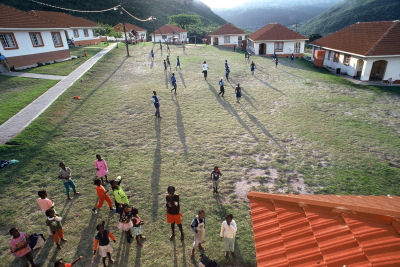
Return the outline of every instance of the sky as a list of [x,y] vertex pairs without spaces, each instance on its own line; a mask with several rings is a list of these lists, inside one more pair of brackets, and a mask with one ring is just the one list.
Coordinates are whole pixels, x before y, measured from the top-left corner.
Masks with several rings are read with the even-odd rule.
[[224,8],[228,7],[232,8],[233,7],[238,6],[248,1],[249,0],[200,0],[211,8]]

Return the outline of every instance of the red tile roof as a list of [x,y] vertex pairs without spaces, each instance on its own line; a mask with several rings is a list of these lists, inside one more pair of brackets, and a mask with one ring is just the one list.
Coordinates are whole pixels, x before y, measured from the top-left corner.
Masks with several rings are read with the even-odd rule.
[[62,26],[47,20],[38,18],[28,13],[14,8],[0,3],[0,28],[4,29],[5,28],[66,28]]
[[318,39],[311,43],[314,45],[342,51],[367,56],[390,55],[400,55],[400,21],[377,21],[375,22],[359,22],[343,29]]
[[[146,30],[142,28],[129,23],[125,23],[125,28],[127,32],[132,32],[130,31],[135,30],[137,32],[142,31],[146,31]],[[113,27],[115,31],[117,31],[122,32],[123,30],[123,25],[124,24],[120,23],[118,24]]]
[[291,30],[284,26],[278,23],[271,23],[253,33],[249,35],[249,39],[253,40],[254,41],[275,40],[290,40],[309,39],[304,36],[296,32]]
[[172,24],[167,24],[156,30],[152,33],[150,34],[157,34],[155,35],[164,34],[172,34],[177,32],[180,33],[187,32],[187,31],[183,29]]
[[236,27],[230,23],[227,23],[214,31],[210,34],[208,35],[226,35],[231,34],[244,35],[245,33],[244,31]]
[[53,22],[68,28],[73,27],[98,27],[100,26],[96,23],[87,19],[80,17],[73,16],[65,13],[49,11],[35,11],[33,10],[28,13],[35,15],[39,18],[46,19]]
[[400,266],[400,197],[374,196],[347,196],[325,195],[287,195],[252,192],[248,194],[250,202],[258,267],[275,266],[339,266]]

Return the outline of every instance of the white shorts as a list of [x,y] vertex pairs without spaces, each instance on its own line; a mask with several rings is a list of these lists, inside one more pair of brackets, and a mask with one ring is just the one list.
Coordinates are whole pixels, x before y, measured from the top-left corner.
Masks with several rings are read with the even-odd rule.
[[99,254],[102,258],[107,257],[107,253],[112,253],[113,251],[113,250],[110,244],[109,244],[105,246],[99,246]]

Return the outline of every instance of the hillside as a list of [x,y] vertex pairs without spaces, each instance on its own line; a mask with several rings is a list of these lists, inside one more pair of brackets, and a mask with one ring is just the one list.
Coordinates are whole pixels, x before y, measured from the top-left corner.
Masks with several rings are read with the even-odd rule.
[[395,20],[400,19],[400,0],[347,0],[338,4],[312,19],[301,24],[299,28],[300,32],[307,35],[317,33],[324,35],[341,29],[357,22],[377,21],[388,20]]
[[[150,22],[140,22],[125,15],[126,22],[134,24],[152,31],[157,28],[168,22],[168,16],[183,13],[189,13],[199,15],[204,25],[208,26],[213,25],[221,25],[226,22],[213,12],[208,6],[197,0],[124,0],[122,5],[131,13],[140,18],[146,18],[150,16],[154,16],[158,19],[154,23]],[[44,0],[41,2],[68,8],[84,10],[99,10],[108,8],[119,4],[120,0],[104,0],[100,1],[96,0],[70,0],[66,1],[52,0]],[[71,12],[68,14],[84,17],[94,21],[114,25],[121,22],[121,18],[117,11],[110,11],[103,13],[81,13]],[[56,11],[60,10],[47,7],[25,0],[1,0],[2,3],[27,11],[34,9],[39,10]]]

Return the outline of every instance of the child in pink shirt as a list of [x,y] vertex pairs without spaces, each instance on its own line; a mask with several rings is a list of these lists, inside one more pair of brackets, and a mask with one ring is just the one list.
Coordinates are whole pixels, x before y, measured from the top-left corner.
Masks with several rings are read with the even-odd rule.
[[102,158],[100,154],[97,154],[96,156],[97,160],[95,162],[95,169],[96,167],[98,177],[101,179],[103,186],[104,184],[103,177],[105,177],[107,183],[108,183],[107,176],[108,172],[108,168],[105,160],[103,159]]
[[47,198],[47,194],[46,190],[45,190],[38,191],[38,193],[39,198],[37,200],[37,202],[43,213],[45,213],[47,209],[53,208],[54,210],[54,202],[50,199]]
[[25,266],[29,266],[28,262],[33,266],[31,267],[36,267],[36,266],[33,260],[33,256],[31,250],[31,249],[28,244],[28,235],[23,232],[19,232],[17,228],[11,228],[9,232],[10,234],[13,238],[11,239],[9,244],[11,253],[13,253],[20,259],[24,262]]

